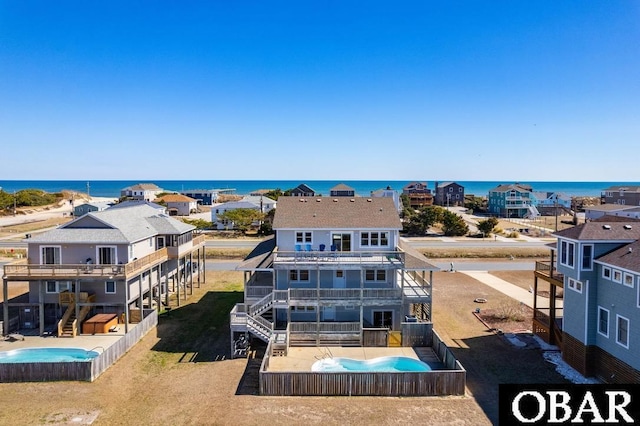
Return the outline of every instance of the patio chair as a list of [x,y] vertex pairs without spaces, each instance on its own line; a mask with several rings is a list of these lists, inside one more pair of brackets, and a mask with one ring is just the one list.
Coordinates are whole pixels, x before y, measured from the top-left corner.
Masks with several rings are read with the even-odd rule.
[[312,250],[312,245],[310,244],[306,244],[305,248],[307,252],[311,252]]

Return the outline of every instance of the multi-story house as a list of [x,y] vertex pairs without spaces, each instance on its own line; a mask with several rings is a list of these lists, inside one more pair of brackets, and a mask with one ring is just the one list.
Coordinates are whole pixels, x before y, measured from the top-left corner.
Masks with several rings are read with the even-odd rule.
[[141,183],[131,186],[127,187],[121,190],[120,194],[121,198],[126,198],[134,200],[138,200],[151,201],[157,198],[158,195],[164,192],[164,190],[156,185],[152,183]]
[[231,313],[232,342],[246,332],[265,341],[271,339],[284,345],[363,344],[366,329],[372,328],[389,330],[389,338],[401,339],[402,324],[406,322],[431,322],[431,293],[432,271],[438,269],[427,262],[424,257],[399,237],[401,226],[398,211],[391,198],[385,197],[366,198],[362,197],[279,197],[273,225],[275,236],[262,244],[237,268],[245,272],[244,303],[237,305]]
[[532,190],[531,186],[518,183],[513,184],[502,184],[490,190],[488,196],[488,213],[496,216],[508,218],[523,218],[529,215],[537,215],[538,213],[532,203]]
[[640,186],[629,186],[625,185],[623,186],[617,185],[605,189],[601,194],[601,204],[616,204],[634,206],[640,206]]
[[355,195],[355,189],[343,183],[340,183],[330,189],[330,196],[333,197],[354,197]]
[[456,182],[444,182],[440,183],[436,182],[435,185],[436,189],[435,194],[435,204],[441,206],[449,207],[450,206],[464,206],[465,196],[464,187]]
[[[235,229],[236,225],[233,221],[221,217],[224,213],[232,210],[243,209],[248,209],[255,210],[262,213],[267,213],[276,207],[277,202],[269,197],[259,196],[247,196],[240,200],[224,203],[214,206],[211,210],[211,220],[215,225],[217,230],[231,230]],[[253,223],[254,226],[259,226],[259,221]]]
[[[140,321],[143,309],[169,303],[169,292],[175,293],[178,303],[192,291],[195,278],[199,284],[204,267],[204,236],[194,234],[195,227],[169,217],[143,203],[125,208],[114,208],[89,213],[57,228],[34,236],[28,240],[27,259],[4,266],[3,283],[3,322],[8,328],[2,331],[6,334],[15,314],[20,320],[19,328],[40,328],[40,335],[53,328],[61,336],[74,336],[82,331],[82,321],[94,314],[112,314],[122,322],[126,333],[130,324]],[[9,285],[29,282],[28,302],[14,303],[7,298]]]
[[196,200],[201,204],[204,205],[211,205],[217,203],[219,195],[224,192],[224,190],[212,189],[194,189],[190,190],[183,190],[178,193]]
[[301,183],[301,184],[294,188],[290,190],[290,195],[293,196],[308,197],[312,197],[318,195],[312,188],[307,185],[303,183]]
[[551,253],[551,262],[537,262],[535,274],[534,331],[544,339],[561,347],[563,359],[583,375],[596,377],[603,381],[613,383],[640,383],[640,292],[640,221],[606,216],[594,221],[556,232],[557,242]]
[[409,207],[417,209],[427,206],[433,205],[433,195],[426,182],[412,182],[403,187],[403,195],[407,196],[409,200]]

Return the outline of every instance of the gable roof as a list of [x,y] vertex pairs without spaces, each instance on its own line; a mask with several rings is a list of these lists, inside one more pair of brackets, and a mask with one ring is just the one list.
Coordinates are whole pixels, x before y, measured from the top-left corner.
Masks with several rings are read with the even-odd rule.
[[415,187],[419,187],[421,191],[422,190],[428,188],[428,186],[427,182],[419,182],[415,181],[409,183],[403,187],[403,190],[411,190],[417,188]]
[[294,193],[308,193],[315,194],[315,192],[312,188],[307,185],[303,183],[302,183],[297,186],[297,187],[292,189],[291,192]]
[[343,229],[402,229],[398,212],[391,197],[374,197],[370,198],[360,197],[279,197],[273,224],[273,229],[315,229],[320,228]]
[[66,223],[58,228],[38,235],[30,239],[29,243],[119,243],[128,244],[160,234],[167,235],[178,235],[195,229],[195,227],[160,213],[155,209],[145,204],[139,204],[127,208],[113,209],[91,212],[73,221]]

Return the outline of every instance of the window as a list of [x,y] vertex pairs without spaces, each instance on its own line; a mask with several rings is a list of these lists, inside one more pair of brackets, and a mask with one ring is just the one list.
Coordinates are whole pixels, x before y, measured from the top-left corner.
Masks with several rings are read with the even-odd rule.
[[622,272],[618,270],[613,270],[613,281],[617,283],[621,283],[622,281]]
[[582,293],[582,283],[572,278],[568,278],[568,287],[573,290],[579,293]]
[[116,282],[114,281],[106,281],[105,284],[105,294],[115,294],[116,292]]
[[290,308],[291,312],[297,312],[301,313],[310,312],[315,312],[315,307],[313,306],[291,306]]
[[625,286],[633,288],[634,286],[634,276],[631,274],[625,272],[623,276],[624,276],[623,283]]
[[616,342],[627,349],[629,345],[629,320],[626,318],[616,314],[617,322]]
[[388,241],[388,232],[361,232],[361,246],[373,246],[377,247],[382,246],[388,246],[389,242]]
[[60,249],[59,245],[54,247],[42,247],[41,252],[41,264],[61,264]]
[[366,281],[375,282],[373,281],[381,282],[385,282],[386,280],[386,270],[365,270],[365,281]]
[[611,268],[607,267],[603,267],[602,274],[603,278],[611,280]]
[[609,311],[601,307],[598,307],[598,333],[604,336],[604,337],[608,337],[609,333]]
[[47,281],[46,284],[46,293],[57,293],[57,282],[55,281]]
[[586,270],[590,270],[592,269],[593,251],[593,246],[591,245],[585,245],[583,246],[582,247],[582,269]]
[[312,232],[301,231],[297,231],[299,232],[296,232],[296,243],[312,243]]
[[561,264],[565,265],[574,268],[574,250],[575,244],[571,242],[565,241],[561,241]]
[[290,270],[289,277],[291,282],[292,281],[309,281],[309,270]]

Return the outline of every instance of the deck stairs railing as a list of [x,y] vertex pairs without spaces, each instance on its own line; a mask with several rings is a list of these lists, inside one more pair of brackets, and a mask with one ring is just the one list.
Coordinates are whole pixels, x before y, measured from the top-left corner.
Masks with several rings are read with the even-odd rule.
[[265,319],[259,315],[253,316],[247,316],[247,326],[249,331],[257,337],[264,341],[266,343],[268,343],[272,335],[274,326],[273,323]]

